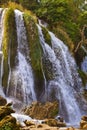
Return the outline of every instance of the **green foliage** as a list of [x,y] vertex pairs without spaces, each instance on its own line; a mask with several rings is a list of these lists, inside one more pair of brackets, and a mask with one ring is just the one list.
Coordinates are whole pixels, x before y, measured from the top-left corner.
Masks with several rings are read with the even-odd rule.
[[42,56],[42,50],[39,39],[37,26],[36,25],[34,21],[31,17],[32,16],[27,15],[29,14],[24,14],[24,19],[27,32],[27,36],[29,44],[30,53],[31,63],[34,73],[35,79],[36,91],[39,91],[36,93],[40,92],[39,95],[40,96],[42,89],[42,85],[44,84],[44,80],[42,70],[41,60]]
[[8,58],[10,54],[10,64],[11,68],[15,66],[15,58],[17,51],[17,39],[15,20],[14,10],[10,8],[6,10],[4,18],[4,34],[2,44],[2,49],[4,56],[4,71],[2,79],[3,81],[2,80],[2,85],[5,87],[7,87],[7,84],[9,72],[9,69]]
[[79,42],[80,38],[80,34],[78,24],[77,24],[73,22],[68,22],[64,23],[63,27],[64,27],[67,33],[71,39],[74,43],[75,44]]
[[51,44],[51,38],[49,34],[47,29],[44,27],[42,27],[42,31],[44,36],[45,42],[49,44],[49,46],[53,46]]
[[87,26],[87,11],[85,11],[81,13],[78,19],[79,24],[81,28],[82,28],[85,23]]
[[59,21],[67,21],[65,20],[71,16],[71,14],[70,16],[71,10],[68,5],[67,2],[67,0],[57,0],[53,1],[51,0],[47,0],[43,5],[43,2],[41,8],[38,9],[38,11],[36,11],[37,15],[41,18],[42,18],[48,22],[48,23],[53,24],[54,24]]
[[78,22],[78,18],[81,12],[81,8],[80,8],[82,5],[84,1],[85,0],[80,1],[68,0],[54,0],[56,1],[50,0],[41,0],[41,6],[37,11],[36,9],[36,13],[38,17],[43,19],[48,22],[51,28],[51,31],[54,26],[55,28],[60,25],[61,26],[65,29],[64,30],[68,35],[70,39],[71,37],[71,42],[72,40],[75,44],[76,47],[76,45],[80,40],[79,26]]
[[36,0],[19,0],[19,2],[22,6],[26,8],[34,11],[34,10],[38,8],[38,4]]
[[82,80],[83,85],[85,86],[87,83],[87,74],[81,70],[79,68],[78,72]]

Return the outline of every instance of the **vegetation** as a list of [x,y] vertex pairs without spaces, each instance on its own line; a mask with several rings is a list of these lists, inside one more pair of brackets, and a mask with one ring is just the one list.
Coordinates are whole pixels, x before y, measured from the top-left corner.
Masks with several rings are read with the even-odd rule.
[[37,21],[37,19],[35,15],[32,11],[28,10],[22,6],[23,5],[16,3],[18,2],[12,2],[8,0],[5,0],[8,2],[3,3],[5,2],[2,2],[2,6],[0,7],[4,8],[8,8],[17,9],[23,12],[25,12],[29,14],[31,16],[32,16],[35,21]]
[[42,56],[42,50],[39,39],[37,26],[36,25],[33,19],[32,18],[32,17],[25,13],[24,15],[24,19],[27,32],[27,36],[29,44],[30,53],[31,63],[34,73],[35,79],[35,85],[36,85],[35,87],[36,91],[39,91],[36,93],[40,92],[39,94],[40,96],[41,92],[43,89],[44,80],[42,70],[41,60]]
[[[40,63],[42,55],[41,52],[42,51],[39,45],[39,44],[36,43],[35,40],[39,43],[39,42],[38,38],[34,39],[33,36],[38,37],[35,33],[36,33],[35,30],[37,30],[33,23],[34,22],[27,22],[29,21],[27,20],[32,21],[31,17],[32,15],[36,23],[37,21],[37,19],[35,15],[39,16],[37,17],[48,23],[48,28],[55,33],[57,37],[64,41],[65,44],[68,45],[68,46],[70,50],[74,55],[77,63],[79,67],[80,67],[84,57],[87,55],[82,48],[83,45],[87,50],[87,4],[85,4],[85,1],[87,1],[87,0],[41,0],[38,4],[38,0],[25,0],[27,1],[21,0],[1,0],[0,2],[2,5],[2,7],[11,7],[14,9],[18,9],[27,13],[24,15],[25,23],[27,30],[29,45],[32,51],[30,52],[31,59],[32,67],[34,68],[35,76],[37,72],[38,74],[40,78],[41,74],[41,73],[38,73],[38,72],[41,72],[41,67],[39,68]],[[42,28],[43,33],[46,41],[51,46],[50,37],[47,30],[44,28]],[[39,46],[40,52],[36,51],[37,45]],[[31,53],[32,52],[36,52],[35,57],[33,53],[33,56],[32,57]],[[32,27],[35,27],[34,31],[33,31]],[[39,59],[37,61],[36,62],[35,58]],[[7,73],[8,73],[8,66],[7,68]],[[27,8],[28,10],[28,11],[26,10]],[[34,59],[32,61],[33,57]],[[16,3],[11,3],[14,2]],[[34,48],[35,45],[35,50]],[[5,64],[7,64],[6,62]],[[43,79],[42,77],[41,79]],[[29,11],[30,10],[32,11]],[[34,44],[35,43],[37,44]],[[36,68],[38,69],[35,69]]]
[[45,42],[49,44],[49,46],[53,46],[51,44],[51,38],[49,34],[47,29],[44,27],[42,27],[42,31],[44,36]]
[[[15,65],[15,59],[17,51],[17,38],[16,34],[17,36],[16,31],[15,18],[13,9],[9,8],[8,10],[7,8],[4,18],[4,34],[2,44],[2,48],[4,56],[4,71],[2,79],[3,81],[2,80],[2,85],[5,87],[7,87],[8,80],[9,70],[9,63],[10,61],[10,66],[12,69]],[[10,54],[10,59],[8,59],[8,57]]]
[[58,26],[55,28],[54,26],[53,31],[60,40],[61,40],[68,46],[70,51],[73,52],[74,48],[74,44],[70,37],[69,36],[66,32],[63,27]]

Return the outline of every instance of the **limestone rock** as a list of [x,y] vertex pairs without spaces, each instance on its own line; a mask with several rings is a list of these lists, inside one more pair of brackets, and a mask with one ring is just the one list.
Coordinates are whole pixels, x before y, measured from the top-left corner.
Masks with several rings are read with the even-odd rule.
[[30,106],[25,109],[24,110],[24,114],[28,115],[33,118],[42,120],[48,118],[55,118],[53,117],[57,116],[58,112],[58,102],[56,101],[54,102],[50,103],[52,102],[48,102],[44,104],[38,102],[34,102],[30,105],[32,106]]
[[9,115],[10,116],[7,116],[0,121],[0,130],[19,130],[19,128],[16,123],[16,119],[13,117]]
[[0,106],[3,106],[7,104],[7,100],[1,96],[0,97]]
[[83,129],[87,130],[85,129],[87,129],[87,125],[86,123],[83,127]]
[[80,126],[82,129],[87,129],[87,116],[83,116],[81,119]]
[[80,126],[82,129],[84,126],[85,124],[86,126],[87,122],[82,120],[81,119]]
[[0,109],[0,122],[5,116],[10,115],[10,114],[16,112],[9,106],[1,106]]
[[87,116],[83,116],[81,119],[85,121],[87,121]]
[[31,126],[36,124],[32,121],[26,121],[28,120],[24,121],[24,122],[26,125],[27,126]]
[[50,126],[59,127],[66,127],[66,124],[63,122],[59,122],[55,119],[47,119],[44,121],[42,122]]
[[67,130],[76,130],[76,129],[72,127],[68,127],[70,128],[67,128]]
[[11,116],[11,113],[16,112],[11,108],[11,104],[6,104],[8,105],[2,106],[0,108],[0,130],[20,130],[19,126],[17,125],[16,120],[15,118]]

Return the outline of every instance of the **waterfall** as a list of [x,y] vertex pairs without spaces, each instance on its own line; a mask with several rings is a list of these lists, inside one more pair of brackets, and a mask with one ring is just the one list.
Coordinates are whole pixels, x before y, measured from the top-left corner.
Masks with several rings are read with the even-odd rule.
[[86,55],[81,65],[81,69],[86,73],[87,73],[87,57]]
[[[77,72],[77,66],[66,45],[60,40],[51,32],[49,32],[51,39],[52,46],[49,46],[45,41],[42,31],[41,27],[37,24],[39,35],[40,41],[43,51],[42,64],[41,62],[42,71],[44,78],[45,85],[44,86],[45,94],[42,93],[43,95],[41,101],[49,101],[58,100],[59,102],[59,114],[68,122],[72,124],[77,123],[79,122],[82,114],[82,109],[80,109],[80,102],[82,102],[81,97],[79,97],[81,88],[82,87],[82,83]],[[24,25],[23,14],[23,13],[17,10],[14,11],[15,15],[15,17],[17,36],[17,42],[18,44],[17,49],[17,53],[15,57],[16,65],[12,66],[10,65],[11,57],[11,51],[9,47],[8,57],[9,73],[7,91],[6,89],[6,94],[9,98],[15,100],[13,101],[17,101],[16,107],[17,107],[21,108],[20,104],[25,105],[29,104],[33,101],[36,101],[36,94],[34,89],[35,85],[35,79],[33,71],[31,65],[31,60],[29,56],[30,51],[29,48],[29,44],[27,38],[26,29]],[[3,54],[1,50],[2,44],[3,35],[4,31],[3,18],[5,10],[1,9],[0,10],[0,95],[4,96],[4,94],[1,85],[2,85],[3,61]],[[86,56],[82,64],[82,70],[87,72],[87,58]],[[39,91],[38,89],[39,93],[41,93],[40,90]]]
[[5,10],[2,9],[4,8],[0,8],[0,95],[4,97],[5,97],[5,95],[2,88],[2,80],[3,66],[3,52],[1,50],[2,41],[3,31],[3,19],[5,11]]
[[[86,73],[87,75],[87,56],[85,56],[85,57],[82,63],[81,62],[81,67],[82,71]],[[87,89],[87,82],[85,88]],[[86,52],[87,54],[87,51]]]
[[[57,38],[56,38],[54,34],[50,32],[49,33],[51,37],[52,44],[52,48],[46,43],[45,42],[41,29],[42,28],[38,25],[39,34],[41,43],[44,53],[44,57],[46,58],[45,62],[47,62],[46,65],[47,63],[46,69],[49,70],[49,73],[52,73],[52,77],[51,80],[48,81],[47,91],[48,101],[51,97],[52,96],[56,96],[54,97],[60,101],[60,102],[62,113],[67,113],[65,116],[64,114],[64,119],[72,124],[78,122],[80,122],[79,121],[81,117],[80,109],[79,109],[77,101],[74,95],[75,95],[76,92],[79,91],[80,88],[77,87],[81,87],[81,81],[76,70],[76,65],[74,60],[70,54],[67,47],[64,44],[64,43]],[[51,66],[47,64],[48,62],[52,65]],[[66,115],[68,116],[68,119],[66,119]],[[54,95],[51,95],[52,94]]]
[[13,97],[18,100],[24,102],[22,103],[27,104],[31,103],[31,102],[36,100],[36,96],[34,90],[34,81],[33,72],[30,64],[29,49],[27,40],[26,31],[24,24],[23,17],[23,13],[17,10],[15,10],[15,17],[16,21],[17,35],[18,44],[17,53],[18,53],[17,56],[17,66],[16,64],[15,68],[10,68],[8,84],[7,94],[9,97]]

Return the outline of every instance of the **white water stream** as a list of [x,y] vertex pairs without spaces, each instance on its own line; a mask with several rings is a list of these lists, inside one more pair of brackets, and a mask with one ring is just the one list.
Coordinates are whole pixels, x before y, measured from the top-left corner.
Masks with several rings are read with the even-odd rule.
[[30,61],[29,53],[28,42],[27,44],[26,30],[24,24],[23,17],[23,13],[17,10],[15,10],[15,15],[17,31],[18,47],[18,54],[17,56],[18,62],[17,66],[13,69],[11,71],[11,67],[10,70],[9,79],[8,83],[8,87],[7,94],[12,97],[14,97],[19,100],[23,102],[25,104],[30,104],[31,102],[36,100],[36,96],[34,90],[34,79],[32,69],[29,61]]
[[[54,34],[50,32],[49,33],[51,37],[52,43],[52,48],[46,43],[45,42],[40,26],[38,26],[39,34],[40,38],[44,53],[45,56],[49,61],[52,65],[52,67],[51,69],[53,73],[53,80],[50,80],[48,86],[47,91],[48,97],[49,99],[50,94],[53,90],[55,91],[55,95],[56,99],[59,99],[61,103],[62,102],[62,100],[64,104],[63,105],[61,104],[61,107],[63,107],[64,107],[62,112],[66,111],[68,116],[68,120],[71,124],[76,123],[80,121],[81,115],[79,107],[74,95],[75,92],[76,94],[75,88],[77,91],[79,86],[80,88],[81,84],[81,81],[76,70],[76,65],[74,60],[71,56],[69,52],[67,47],[65,46],[63,42],[62,42],[57,38],[56,38]],[[50,68],[49,67],[48,65],[46,69]],[[78,80],[77,81],[77,82],[74,81]]]
[[[52,47],[51,47],[46,43],[45,42],[44,37],[42,33],[41,27],[38,25],[39,37],[40,37],[41,45],[43,49],[45,61],[47,63],[46,68],[51,76],[50,80],[48,82],[46,79],[46,75],[44,69],[43,70],[42,68],[45,81],[45,99],[50,100],[55,97],[55,99],[59,100],[60,104],[60,115],[62,111],[62,115],[66,121],[72,124],[74,124],[80,122],[81,115],[81,111],[79,107],[78,101],[76,97],[77,92],[81,92],[80,91],[82,85],[81,80],[78,75],[77,71],[77,67],[75,62],[68,50],[67,46],[61,41],[57,38],[55,36],[52,32],[48,32],[51,37]],[[10,73],[9,71],[9,77],[7,91],[7,96],[13,100],[17,101],[20,108],[20,101],[22,104],[29,104],[33,101],[36,101],[36,94],[34,89],[35,83],[34,85],[34,80],[33,71],[30,62],[29,52],[29,48],[27,40],[26,29],[24,25],[23,14],[23,13],[17,10],[15,10],[15,17],[17,33],[18,48],[17,49],[17,55],[16,57],[18,62],[17,63],[15,67],[13,68],[10,67],[10,50],[9,53],[9,61],[8,61]],[[0,9],[0,51],[1,49],[3,34],[4,27],[3,26],[3,19],[4,13],[3,9]],[[0,95],[4,96],[4,94],[1,85],[2,73],[3,59],[3,55],[1,50],[0,53]],[[87,57],[86,57],[83,62],[82,67],[83,70],[87,72]],[[28,118],[23,115],[19,115],[16,114],[12,115],[22,119]],[[54,93],[53,97],[51,97],[53,92],[55,92]],[[43,64],[42,62],[42,66],[43,68]]]

